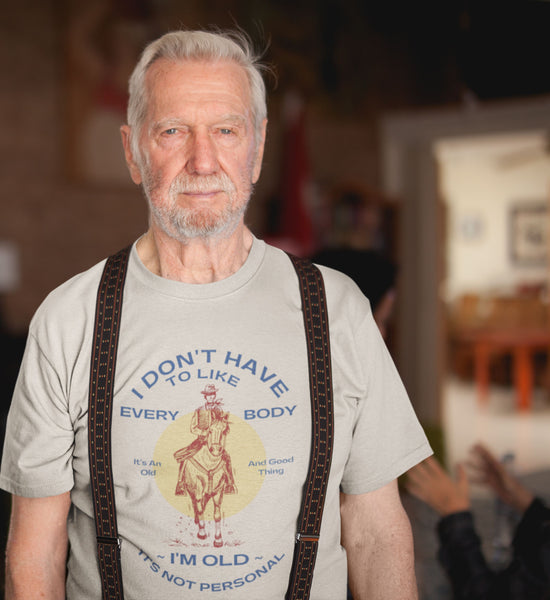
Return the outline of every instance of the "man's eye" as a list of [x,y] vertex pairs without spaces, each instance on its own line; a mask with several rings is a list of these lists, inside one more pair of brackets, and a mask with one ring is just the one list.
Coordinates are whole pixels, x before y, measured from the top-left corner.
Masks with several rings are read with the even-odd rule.
[[176,133],[177,131],[177,129],[175,128],[170,128],[166,130],[165,131],[164,133],[168,135],[172,135]]
[[229,128],[221,128],[220,131],[223,135],[229,135],[233,133],[233,130]]

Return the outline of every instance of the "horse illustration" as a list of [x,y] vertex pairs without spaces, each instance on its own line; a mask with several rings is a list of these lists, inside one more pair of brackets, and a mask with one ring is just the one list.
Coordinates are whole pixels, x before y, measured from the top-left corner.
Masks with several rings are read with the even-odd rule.
[[236,493],[231,464],[229,456],[225,450],[226,437],[230,428],[228,420],[230,414],[217,412],[210,420],[210,424],[206,435],[198,444],[196,439],[192,444],[177,451],[174,456],[179,463],[179,474],[176,489],[176,495],[189,495],[193,507],[195,522],[198,527],[197,537],[202,540],[207,538],[204,520],[204,513],[207,503],[212,500],[214,507],[215,537],[214,547],[221,547],[223,543],[221,531],[221,509],[224,493]]

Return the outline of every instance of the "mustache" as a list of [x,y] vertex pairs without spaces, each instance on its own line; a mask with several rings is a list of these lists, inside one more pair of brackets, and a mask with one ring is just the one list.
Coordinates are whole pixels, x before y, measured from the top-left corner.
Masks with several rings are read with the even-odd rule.
[[174,179],[170,186],[170,193],[176,194],[187,193],[207,193],[217,191],[225,192],[229,194],[235,192],[235,186],[229,177],[223,173],[214,175],[203,175],[199,176],[182,173]]

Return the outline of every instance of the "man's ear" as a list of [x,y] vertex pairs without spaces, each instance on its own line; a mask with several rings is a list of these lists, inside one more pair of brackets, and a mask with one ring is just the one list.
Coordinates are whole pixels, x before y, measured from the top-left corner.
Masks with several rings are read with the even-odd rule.
[[267,119],[264,119],[261,128],[261,137],[256,150],[256,155],[253,168],[252,175],[252,183],[255,184],[258,180],[260,175],[265,145],[267,123]]
[[129,169],[132,181],[138,185],[142,184],[142,179],[140,169],[137,162],[134,158],[130,141],[131,128],[127,125],[123,125],[120,129],[126,162]]

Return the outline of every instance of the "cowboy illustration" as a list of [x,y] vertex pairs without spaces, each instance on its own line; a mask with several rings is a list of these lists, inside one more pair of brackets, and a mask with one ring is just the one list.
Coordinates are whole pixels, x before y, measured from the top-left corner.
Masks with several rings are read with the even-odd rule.
[[223,398],[217,398],[218,389],[212,384],[208,384],[201,393],[204,397],[204,405],[195,410],[191,421],[190,432],[197,437],[190,444],[176,451],[173,455],[179,464],[179,474],[175,495],[187,495],[188,492],[184,476],[186,463],[191,459],[206,445],[214,430],[219,430],[218,423],[226,423],[227,427],[222,438],[216,441],[210,448],[211,453],[218,453],[221,461],[221,466],[226,477],[223,492],[228,495],[238,493],[231,464],[231,459],[225,448],[225,436],[230,428],[227,422],[229,414],[222,410]]

